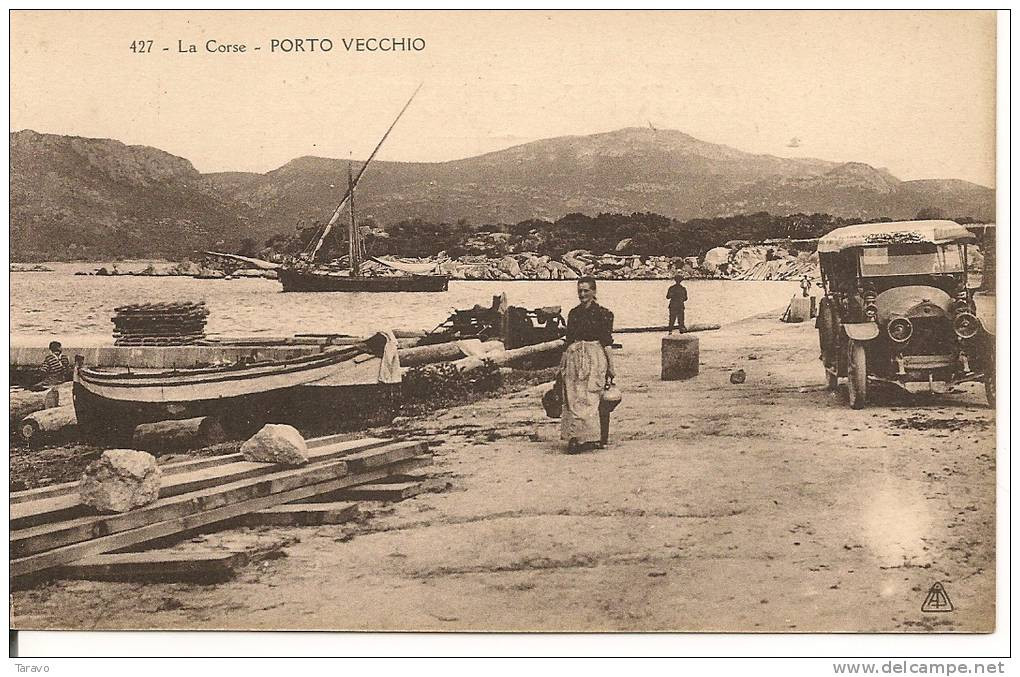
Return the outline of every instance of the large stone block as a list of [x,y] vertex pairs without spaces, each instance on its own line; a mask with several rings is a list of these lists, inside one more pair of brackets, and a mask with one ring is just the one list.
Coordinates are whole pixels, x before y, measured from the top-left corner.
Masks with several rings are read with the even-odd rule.
[[695,377],[699,372],[699,365],[700,355],[698,338],[687,334],[677,334],[663,337],[661,345],[661,380],[681,380]]
[[307,449],[307,443],[296,428],[282,424],[267,424],[254,435],[241,445],[240,451],[246,460],[254,462],[272,463],[290,465],[303,465],[308,463]]
[[792,297],[786,313],[783,318],[784,322],[799,323],[804,322],[813,317],[812,309],[814,297],[804,297],[800,295],[796,295]]
[[82,503],[104,512],[123,512],[152,503],[158,499],[161,481],[161,473],[154,456],[145,452],[127,449],[114,449],[103,452],[102,456],[87,467],[79,483],[79,495]]

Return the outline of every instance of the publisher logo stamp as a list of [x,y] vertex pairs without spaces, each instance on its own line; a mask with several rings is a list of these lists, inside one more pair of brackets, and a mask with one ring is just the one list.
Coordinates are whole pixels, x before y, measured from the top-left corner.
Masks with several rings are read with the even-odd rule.
[[937,582],[931,586],[921,607],[922,612],[950,612],[955,609],[942,583]]

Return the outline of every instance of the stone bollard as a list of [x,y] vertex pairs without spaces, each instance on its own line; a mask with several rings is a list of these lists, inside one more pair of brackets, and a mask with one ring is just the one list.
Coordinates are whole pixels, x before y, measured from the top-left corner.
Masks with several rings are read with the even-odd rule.
[[681,380],[695,377],[699,372],[699,341],[697,337],[685,334],[663,336],[661,346],[661,380]]
[[811,298],[802,296],[798,294],[792,297],[786,316],[785,321],[792,323],[800,323],[809,320],[811,316]]

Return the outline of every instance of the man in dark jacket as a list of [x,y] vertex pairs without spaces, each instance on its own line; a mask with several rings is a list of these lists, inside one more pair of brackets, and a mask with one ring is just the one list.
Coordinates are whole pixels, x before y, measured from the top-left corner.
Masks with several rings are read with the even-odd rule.
[[675,277],[675,284],[670,287],[667,292],[666,297],[669,301],[669,333],[673,332],[674,326],[678,326],[681,333],[686,331],[685,320],[685,304],[688,298],[687,289],[682,285],[683,277],[679,272]]

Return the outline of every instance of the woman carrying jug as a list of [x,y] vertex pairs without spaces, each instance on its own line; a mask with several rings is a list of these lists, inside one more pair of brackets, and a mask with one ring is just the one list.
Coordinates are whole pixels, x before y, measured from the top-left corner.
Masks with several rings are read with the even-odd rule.
[[578,453],[608,446],[609,434],[609,411],[600,411],[600,401],[603,390],[616,378],[610,347],[613,343],[612,333],[614,317],[612,312],[596,303],[596,282],[594,278],[586,277],[578,280],[577,291],[580,303],[569,312],[567,322],[566,349],[561,360],[560,371],[563,382],[563,410],[561,418],[561,439],[568,441],[568,453]]

